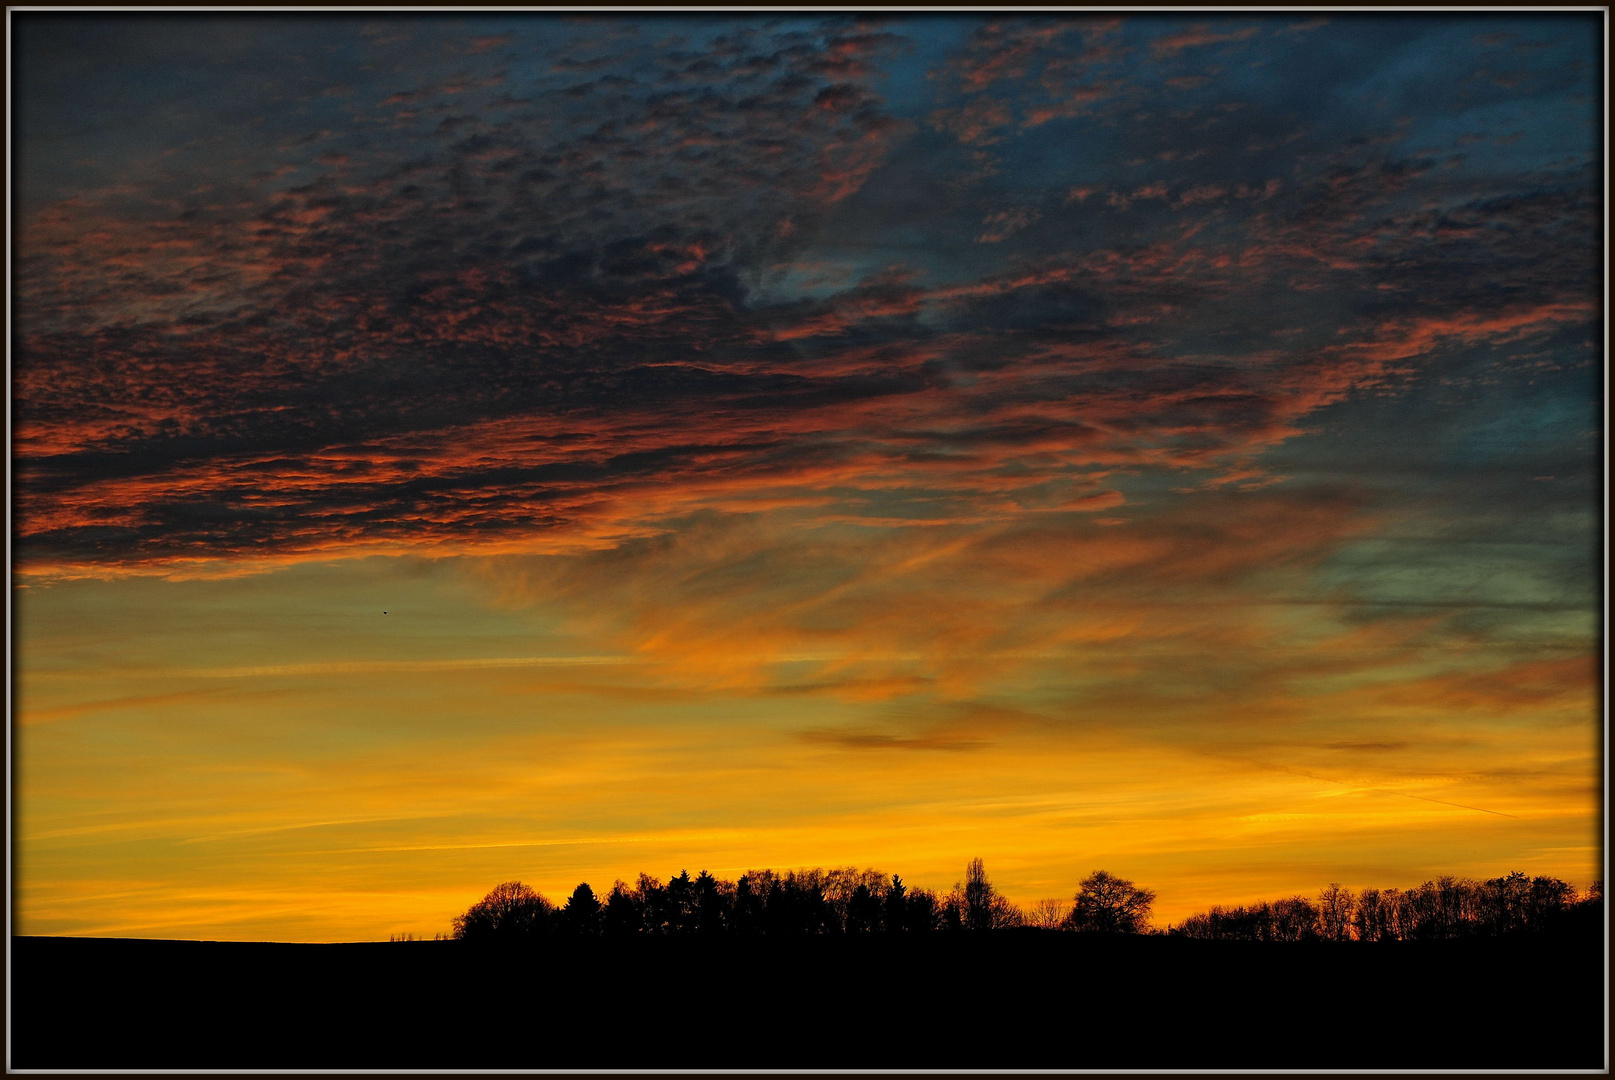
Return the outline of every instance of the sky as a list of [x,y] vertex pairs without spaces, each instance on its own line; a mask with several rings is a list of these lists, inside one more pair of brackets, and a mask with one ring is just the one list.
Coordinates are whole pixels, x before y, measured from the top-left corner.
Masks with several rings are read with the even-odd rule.
[[1160,926],[1215,904],[1523,870],[1586,885],[1601,876],[1602,28],[1600,13],[953,15],[12,13],[13,924],[18,933],[337,942],[436,933],[496,883],[517,878],[560,900],[580,881],[821,865],[871,866],[946,891],[975,856],[1013,901],[1067,897],[1097,868],[1156,890]]

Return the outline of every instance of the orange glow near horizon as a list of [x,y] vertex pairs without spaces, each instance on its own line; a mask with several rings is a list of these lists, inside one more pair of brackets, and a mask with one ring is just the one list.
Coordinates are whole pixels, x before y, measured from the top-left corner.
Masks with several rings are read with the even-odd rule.
[[[29,647],[18,683],[20,933],[336,941],[434,934],[497,881],[520,878],[559,901],[581,880],[603,891],[618,877],[858,864],[945,892],[977,855],[1012,901],[1071,897],[1083,875],[1103,867],[1155,889],[1160,926],[1212,905],[1317,891],[1324,883],[1405,887],[1444,873],[1485,878],[1518,868],[1587,883],[1599,875],[1597,748],[1587,726],[1597,674],[1585,659],[1510,665],[1455,649],[1429,617],[1345,627],[1327,606],[1205,602],[1195,561],[1105,527],[1057,561],[1063,568],[1129,565],[1131,588],[1154,551],[1163,593],[1132,603],[1097,582],[1079,603],[1048,600],[1049,537],[998,537],[990,547],[929,531],[873,562],[866,537],[817,533],[821,575],[721,584],[709,571],[772,550],[806,569],[790,535],[740,521],[618,566],[613,555],[428,561],[370,558],[204,582],[142,578],[35,585],[18,593],[19,624]],[[1207,567],[1264,558],[1260,548],[1198,559]]]

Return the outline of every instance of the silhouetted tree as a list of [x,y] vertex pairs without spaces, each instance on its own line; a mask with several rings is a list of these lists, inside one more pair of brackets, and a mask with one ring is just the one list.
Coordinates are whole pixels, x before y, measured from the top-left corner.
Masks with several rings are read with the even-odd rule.
[[1363,941],[1383,941],[1393,938],[1389,907],[1383,902],[1381,890],[1369,888],[1363,890],[1359,896],[1353,920],[1358,940]]
[[1274,914],[1273,905],[1264,902],[1249,906],[1238,906],[1230,908],[1214,905],[1208,912],[1190,916],[1168,931],[1175,936],[1223,940],[1256,941],[1275,941]]
[[1177,923],[1169,925],[1167,932],[1169,936],[1199,939],[1214,939],[1218,937],[1215,921],[1218,909],[1214,908],[1207,912],[1194,914]]
[[664,902],[663,919],[668,932],[677,934],[690,932],[695,928],[696,898],[694,883],[686,870],[682,870],[679,876],[669,880],[663,895]]
[[883,910],[882,915],[885,928],[888,933],[900,933],[908,929],[907,910],[907,890],[899,876],[894,874],[890,885],[886,888],[882,905]]
[[1387,928],[1389,940],[1405,940],[1409,937],[1408,928],[1408,919],[1409,909],[1404,891],[1397,888],[1387,888],[1381,892],[1382,918]]
[[595,936],[602,932],[602,906],[589,885],[585,882],[578,885],[560,912],[559,923],[569,933],[582,936]]
[[991,929],[1002,929],[1027,925],[1024,911],[1000,893],[994,897],[991,907]]
[[1315,940],[1318,936],[1318,909],[1303,896],[1293,896],[1274,902],[1271,906],[1271,928],[1269,940],[1292,942]]
[[983,931],[992,929],[993,915],[993,901],[997,891],[987,878],[982,858],[972,859],[967,868],[966,880],[963,889],[964,925],[968,930]]
[[1209,911],[1189,916],[1168,928],[1168,934],[1172,936],[1200,939],[1219,939],[1226,936],[1223,921],[1225,909],[1220,906],[1213,906]]
[[942,924],[942,906],[935,891],[927,889],[914,888],[908,890],[905,900],[905,927],[909,932],[928,933],[940,928]]
[[861,870],[854,866],[843,866],[820,872],[818,876],[827,908],[827,929],[832,932],[852,931],[849,921],[853,916],[850,905],[861,887],[867,895],[880,897],[886,884],[886,874],[873,868]]
[[1142,933],[1148,928],[1150,912],[1156,895],[1153,891],[1136,887],[1134,883],[1101,870],[1084,879],[1067,919],[1071,928],[1080,931],[1112,933]]
[[1349,940],[1355,908],[1356,899],[1351,891],[1342,887],[1339,883],[1330,883],[1319,895],[1318,926],[1321,937],[1325,940],[1338,942]]
[[693,903],[692,918],[692,929],[702,934],[715,934],[725,930],[728,903],[720,884],[714,876],[703,869],[692,884]]
[[[1044,900],[1025,913],[995,890],[979,857],[968,864],[965,880],[942,898],[931,890],[906,886],[901,877],[853,867],[797,869],[781,875],[771,870],[750,870],[733,883],[704,870],[693,879],[684,870],[666,885],[643,873],[632,888],[617,880],[603,904],[587,883],[580,883],[561,910],[521,882],[503,882],[453,922],[453,938],[472,941],[525,940],[549,933],[622,937],[638,934],[735,934],[918,933],[940,930],[993,930],[1026,925],[1117,933],[1146,932],[1155,893],[1101,870],[1086,878],[1067,913],[1059,901]],[[1175,936],[1264,942],[1417,940],[1544,933],[1592,932],[1602,927],[1602,883],[1593,881],[1584,895],[1560,879],[1517,872],[1482,882],[1445,876],[1410,889],[1364,889],[1359,896],[1332,882],[1312,901],[1300,896],[1234,907],[1215,906],[1168,929]]]
[[677,917],[674,906],[669,900],[667,888],[656,878],[642,872],[637,879],[635,893],[642,913],[643,929],[651,934],[664,934],[676,931]]
[[554,909],[548,899],[517,880],[500,884],[453,922],[454,939],[472,941],[508,941],[532,939],[548,931]]
[[824,895],[826,873],[818,868],[790,871],[782,877],[775,876],[769,883],[764,910],[764,932],[773,935],[817,934],[840,929],[840,923]]
[[1021,925],[1024,921],[1023,913],[996,889],[987,878],[982,860],[978,857],[968,864],[966,879],[962,884],[956,883],[945,904],[943,913],[945,925],[951,927],[951,910],[957,909],[960,927],[967,930],[983,931]]
[[1567,882],[1548,876],[1539,876],[1532,879],[1527,908],[1527,925],[1530,930],[1540,932],[1554,926],[1574,900],[1574,891]]
[[848,900],[845,928],[847,933],[867,933],[882,930],[884,907],[881,899],[870,890],[867,884],[859,883]]
[[818,868],[794,871],[787,875],[787,884],[793,889],[795,896],[795,905],[802,933],[817,934],[840,930],[840,924],[835,911],[825,895],[826,874]]
[[742,875],[736,884],[732,906],[731,929],[738,933],[758,933],[764,929],[764,911],[767,893],[758,891],[754,886],[754,875],[749,872]]
[[[1569,884],[1552,877],[1529,878],[1519,871],[1483,882],[1445,876],[1411,889],[1365,889],[1354,900],[1350,892],[1333,883],[1322,891],[1317,907],[1300,896],[1246,908],[1226,909],[1216,906],[1171,928],[1178,936],[1271,941],[1296,941],[1319,937],[1331,940],[1348,940],[1353,930],[1358,941],[1435,940],[1481,935],[1494,936],[1568,929],[1570,920],[1584,903]],[[1601,925],[1601,918],[1584,923],[1588,929]]]
[[1405,940],[1419,940],[1441,938],[1447,936],[1439,896],[1439,890],[1434,882],[1426,882],[1421,885],[1405,891],[1401,899],[1401,913]]
[[1047,898],[1037,901],[1026,913],[1026,921],[1027,925],[1044,929],[1060,929],[1064,923],[1067,910],[1065,902],[1058,898]]
[[1247,940],[1270,942],[1280,940],[1281,926],[1281,914],[1274,903],[1263,901],[1249,906],[1242,906],[1236,909],[1238,921],[1245,934]]
[[1402,914],[1406,937],[1415,940],[1442,940],[1464,936],[1477,931],[1481,923],[1480,889],[1476,883],[1446,875],[1403,893]]
[[1208,915],[1206,921],[1207,936],[1226,939],[1254,941],[1270,940],[1272,932],[1272,907],[1264,902],[1251,907],[1241,906],[1230,908],[1214,906]]
[[617,937],[629,936],[641,932],[644,928],[642,906],[625,884],[618,879],[614,884],[604,907],[603,918],[603,929],[608,936]]
[[1482,920],[1487,932],[1494,935],[1505,935],[1519,932],[1525,928],[1530,898],[1531,881],[1523,872],[1515,871],[1505,876],[1488,880],[1482,884]]
[[791,932],[791,914],[789,910],[790,902],[782,880],[776,878],[769,881],[765,895],[764,924],[765,932],[771,935],[777,935]]
[[1471,936],[1478,931],[1481,912],[1479,883],[1469,879],[1461,879],[1448,876],[1438,879],[1440,898],[1445,919],[1449,927],[1449,936],[1456,937]]

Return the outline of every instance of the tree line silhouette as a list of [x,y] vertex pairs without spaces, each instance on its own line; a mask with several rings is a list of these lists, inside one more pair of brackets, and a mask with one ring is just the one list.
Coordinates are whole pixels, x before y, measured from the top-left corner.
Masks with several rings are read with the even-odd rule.
[[462,940],[518,939],[548,935],[623,936],[638,934],[759,934],[782,935],[979,931],[1034,925],[1129,932],[1145,929],[1155,894],[1100,870],[1085,880],[1069,908],[1050,919],[1049,900],[1029,914],[1007,900],[988,879],[981,858],[969,863],[964,880],[947,893],[907,886],[899,875],[854,867],[748,871],[732,882],[703,871],[692,879],[686,870],[665,883],[642,872],[633,886],[618,880],[603,901],[586,882],[579,885],[561,907],[518,880],[501,884],[454,921],[452,937]]
[[1187,938],[1256,941],[1406,941],[1508,936],[1555,931],[1575,922],[1595,923],[1602,904],[1602,882],[1596,882],[1580,896],[1567,882],[1548,876],[1529,877],[1520,871],[1483,881],[1444,876],[1407,890],[1367,888],[1356,894],[1334,882],[1321,891],[1315,903],[1301,896],[1237,907],[1213,906],[1209,911],[1193,915],[1167,930],[1170,934]]
[[467,941],[522,940],[553,936],[715,935],[918,934],[1000,930],[1018,927],[1113,934],[1160,934],[1188,938],[1257,941],[1378,941],[1509,935],[1555,929],[1574,914],[1602,904],[1600,882],[1580,897],[1565,881],[1516,873],[1482,882],[1444,877],[1412,889],[1365,889],[1359,894],[1332,883],[1313,901],[1301,896],[1230,908],[1218,906],[1160,930],[1150,923],[1156,893],[1101,869],[1087,876],[1070,900],[1046,899],[1024,909],[1010,902],[989,880],[979,857],[968,864],[964,880],[945,893],[906,885],[900,876],[854,867],[748,871],[732,882],[703,871],[693,878],[685,871],[665,882],[642,872],[632,886],[618,879],[603,900],[584,882],[559,906],[519,880],[500,884],[453,922],[452,938]]

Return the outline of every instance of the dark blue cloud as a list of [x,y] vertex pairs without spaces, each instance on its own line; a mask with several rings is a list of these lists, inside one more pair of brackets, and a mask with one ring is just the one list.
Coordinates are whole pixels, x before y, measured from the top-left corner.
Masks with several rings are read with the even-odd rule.
[[[1593,450],[1583,436],[1599,316],[1598,21],[1584,15],[848,16],[18,14],[18,225],[15,392],[21,549],[28,559],[106,564],[501,538],[636,534],[660,516],[796,491],[849,514],[992,518],[1105,482],[1144,498],[1176,486],[1341,483],[1335,459],[1383,500],[1447,499],[1457,517],[1479,511],[1464,479],[1513,425],[1532,449],[1497,468],[1584,477]],[[1509,480],[1509,500],[1531,514],[1585,509],[1584,486]],[[1389,448],[1415,431],[1427,472],[1454,485],[1406,479]],[[1526,386],[1450,404],[1454,387]]]

